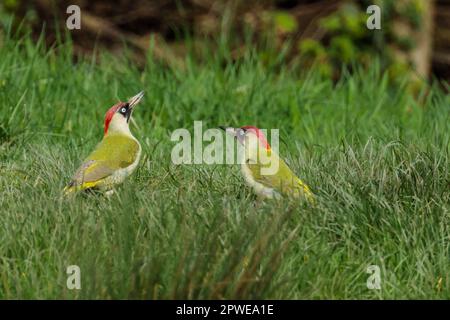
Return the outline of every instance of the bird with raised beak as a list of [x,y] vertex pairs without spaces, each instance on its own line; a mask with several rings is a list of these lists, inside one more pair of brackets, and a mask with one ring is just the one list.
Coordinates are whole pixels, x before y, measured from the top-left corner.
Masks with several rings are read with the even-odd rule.
[[294,174],[284,161],[277,154],[270,146],[263,132],[255,126],[246,126],[239,128],[226,127],[222,126],[220,128],[233,137],[244,147],[244,152],[240,152],[242,159],[240,159],[242,173],[246,182],[255,192],[261,198],[280,198],[282,194],[291,197],[304,197],[310,201],[313,201],[313,195],[308,186]]
[[67,195],[77,191],[92,189],[97,189],[103,191],[108,195],[113,194],[112,190],[114,186],[123,182],[127,177],[131,175],[136,168],[139,162],[141,153],[141,148],[140,144],[130,131],[129,124],[135,107],[145,94],[141,92],[131,98],[126,102],[120,102],[111,107],[106,113],[104,123],[104,135],[102,140],[88,157],[84,161],[76,172],[68,186],[65,187],[64,192]]

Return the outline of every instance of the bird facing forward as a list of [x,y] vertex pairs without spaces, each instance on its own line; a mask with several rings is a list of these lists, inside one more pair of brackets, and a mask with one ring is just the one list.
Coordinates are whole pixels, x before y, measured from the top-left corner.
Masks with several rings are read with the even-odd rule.
[[[247,184],[252,187],[258,196],[264,198],[279,198],[282,194],[292,197],[304,197],[310,201],[313,201],[313,195],[308,186],[294,174],[284,161],[271,148],[266,138],[261,130],[253,126],[245,126],[240,128],[224,127],[219,127],[229,134],[234,137],[244,148],[244,152],[240,153],[244,159],[240,159],[242,173]],[[274,167],[274,170],[269,170]]]
[[129,124],[134,108],[142,98],[144,94],[141,92],[125,102],[120,102],[111,107],[106,113],[104,123],[104,135],[102,140],[88,157],[84,161],[74,175],[70,183],[64,189],[64,194],[68,195],[75,192],[90,189],[98,189],[111,194],[113,186],[122,183],[136,168],[140,159],[141,152],[141,148],[140,144],[132,134],[129,128]]

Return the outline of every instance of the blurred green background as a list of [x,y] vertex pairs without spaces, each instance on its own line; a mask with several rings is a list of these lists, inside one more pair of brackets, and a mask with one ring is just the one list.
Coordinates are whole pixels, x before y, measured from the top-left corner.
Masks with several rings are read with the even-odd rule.
[[[14,16],[14,28],[20,32],[32,32],[36,39],[44,30],[48,45],[54,44],[57,39],[69,35],[74,40],[75,55],[91,55],[96,48],[104,47],[119,55],[125,47],[132,48],[137,62],[144,64],[147,51],[152,45],[154,56],[163,63],[177,67],[183,67],[186,55],[190,53],[198,60],[205,59],[212,52],[223,57],[224,63],[242,58],[249,51],[255,51],[266,64],[289,63],[291,67],[303,70],[316,66],[323,75],[336,80],[341,74],[343,64],[351,70],[355,63],[368,67],[375,59],[380,59],[383,69],[388,71],[390,78],[394,81],[406,74],[411,77],[410,87],[413,91],[420,87],[422,79],[438,78],[448,80],[450,76],[450,0],[342,0],[338,1],[304,0],[269,0],[255,1],[187,0],[183,1],[165,0],[158,1],[146,0],[131,1],[85,0],[56,1],[48,0],[4,0],[0,17],[3,26]],[[65,27],[67,17],[66,8],[72,4],[78,5],[82,11],[81,30],[68,31]],[[372,3],[381,7],[381,30],[368,30],[365,24],[369,16],[366,10]]]

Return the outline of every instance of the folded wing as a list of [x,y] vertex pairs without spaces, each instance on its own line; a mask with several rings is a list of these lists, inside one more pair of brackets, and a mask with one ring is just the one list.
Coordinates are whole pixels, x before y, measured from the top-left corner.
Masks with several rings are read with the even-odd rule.
[[70,183],[65,189],[65,193],[96,187],[103,183],[105,179],[109,177],[119,170],[124,169],[133,164],[139,152],[139,146],[137,142],[129,137],[117,136],[106,136],[99,144],[96,148],[87,158],[76,172]]
[[[312,195],[312,194],[308,186],[292,172],[285,162],[274,153],[270,154],[270,161],[264,161],[265,164],[256,163],[254,164],[247,164],[252,173],[254,180],[264,185],[277,190],[287,195],[296,196],[304,195],[309,199]],[[279,165],[277,171],[272,174],[263,174],[262,169],[271,167]]]

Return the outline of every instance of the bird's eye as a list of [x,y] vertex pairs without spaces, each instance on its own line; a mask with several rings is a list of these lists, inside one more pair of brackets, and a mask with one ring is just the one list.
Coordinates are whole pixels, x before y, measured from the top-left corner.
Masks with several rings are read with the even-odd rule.
[[125,114],[127,110],[124,106],[123,109],[122,107],[120,112],[124,114]]

